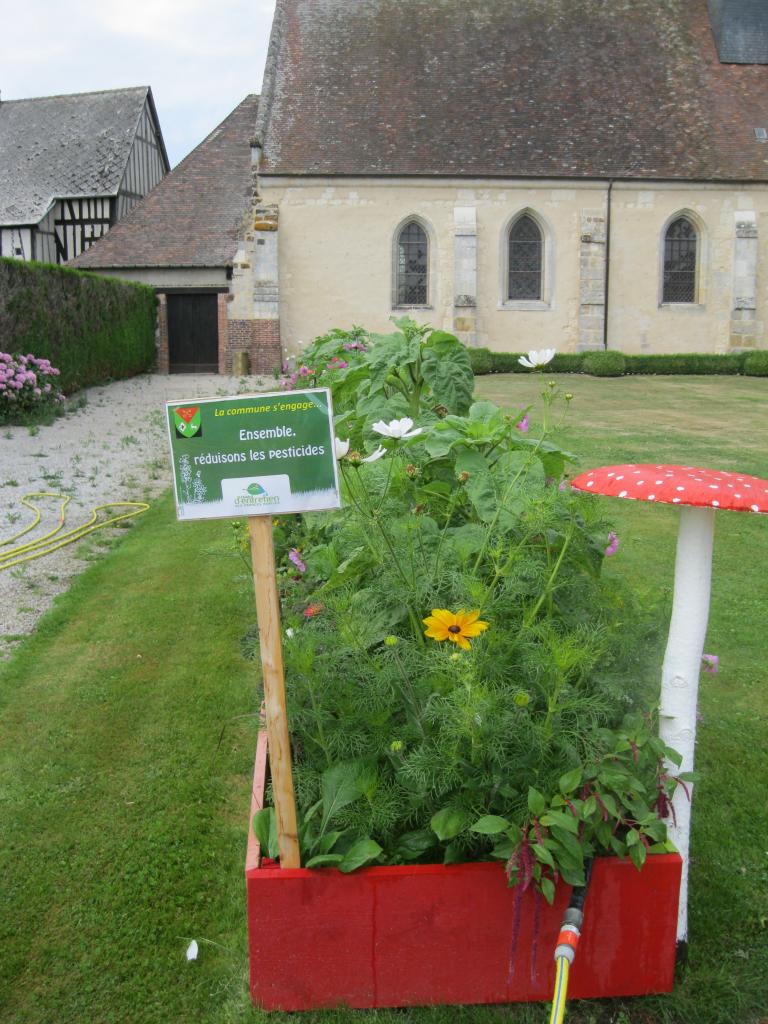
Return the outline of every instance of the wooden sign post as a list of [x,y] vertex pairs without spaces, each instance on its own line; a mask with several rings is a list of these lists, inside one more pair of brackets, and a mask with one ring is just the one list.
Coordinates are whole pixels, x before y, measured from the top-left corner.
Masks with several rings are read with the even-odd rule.
[[271,516],[251,516],[248,520],[258,622],[268,744],[273,798],[277,825],[280,866],[284,868],[299,868],[300,862],[295,800],[292,778],[290,746],[285,696],[279,597],[277,587]]
[[260,645],[267,735],[281,868],[301,867],[285,694],[280,610],[273,540],[273,516],[339,508],[340,501],[331,398],[328,389],[310,389],[299,391],[200,399],[165,404],[178,520],[185,521],[222,518],[248,518]]

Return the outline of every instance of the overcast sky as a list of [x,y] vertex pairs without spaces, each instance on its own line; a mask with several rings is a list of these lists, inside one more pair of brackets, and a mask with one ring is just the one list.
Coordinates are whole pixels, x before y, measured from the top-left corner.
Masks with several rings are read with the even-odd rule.
[[260,91],[275,0],[73,0],[0,0],[0,90],[5,100],[147,85],[151,86],[172,167],[193,148],[248,94]]

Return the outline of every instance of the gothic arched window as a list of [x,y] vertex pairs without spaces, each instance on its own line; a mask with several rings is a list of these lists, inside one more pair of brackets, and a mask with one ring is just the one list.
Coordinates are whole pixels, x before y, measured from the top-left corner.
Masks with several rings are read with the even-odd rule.
[[696,303],[697,229],[687,217],[681,216],[670,223],[664,238],[664,259],[662,303]]
[[508,288],[507,299],[512,300],[542,300],[543,239],[541,230],[535,220],[527,213],[515,220],[509,231]]
[[396,304],[402,306],[427,305],[428,287],[428,241],[426,232],[417,221],[411,220],[404,225],[397,236],[396,249]]

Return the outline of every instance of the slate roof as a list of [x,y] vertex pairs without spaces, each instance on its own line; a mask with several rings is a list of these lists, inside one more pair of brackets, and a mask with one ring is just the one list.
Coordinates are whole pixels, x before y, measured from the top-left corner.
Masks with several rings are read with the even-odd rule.
[[724,64],[718,58],[706,0],[278,0],[256,134],[263,147],[261,170],[266,175],[416,175],[713,180],[768,180],[768,147],[755,139],[754,127],[768,126],[768,67]]
[[0,101],[0,224],[38,224],[57,198],[112,196],[117,194],[145,102],[148,98],[154,114],[154,105],[149,86],[30,99]]
[[259,101],[258,95],[248,95],[221,124],[116,225],[101,239],[68,265],[83,269],[130,267],[221,267],[230,264],[237,248],[238,233],[250,205],[252,174],[250,143],[252,139]]
[[768,64],[768,5],[765,0],[709,0],[709,8],[720,62],[748,64],[753,63]]

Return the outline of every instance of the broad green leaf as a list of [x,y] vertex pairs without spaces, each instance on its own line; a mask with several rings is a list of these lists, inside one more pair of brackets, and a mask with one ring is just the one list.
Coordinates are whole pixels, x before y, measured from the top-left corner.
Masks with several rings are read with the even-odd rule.
[[270,818],[269,808],[263,808],[256,812],[253,818],[253,830],[261,848],[262,853],[266,852],[269,846]]
[[528,791],[528,807],[530,811],[534,816],[538,817],[545,811],[546,803],[544,796],[534,788],[530,787]]
[[560,873],[564,881],[573,886],[584,886],[586,881],[584,871],[572,867],[566,864],[560,863],[559,865]]
[[470,830],[477,833],[485,835],[495,835],[503,832],[510,827],[510,822],[504,818],[494,815],[486,815],[477,820],[474,824],[470,826]]
[[418,830],[403,834],[399,839],[395,851],[395,855],[405,861],[414,861],[435,845],[435,836],[430,830]]
[[345,873],[353,871],[379,856],[383,852],[379,844],[369,838],[358,840],[348,851],[339,864],[339,870]]
[[544,877],[542,877],[539,884],[541,891],[548,904],[552,905],[554,901],[555,891],[555,885],[551,879]]
[[465,414],[470,407],[474,384],[474,377],[471,367],[469,356],[465,348],[458,341],[455,345],[445,345],[439,346],[425,345],[422,351],[421,371],[424,379],[430,386],[435,403],[444,405],[452,414]]
[[323,829],[341,809],[358,799],[361,793],[358,783],[358,776],[359,768],[356,763],[336,764],[324,772],[321,778],[321,794],[323,809]]
[[462,860],[462,854],[463,852],[459,843],[455,842],[450,842],[446,848],[443,861],[444,864],[449,864],[460,863]]
[[456,554],[460,562],[464,562],[480,551],[486,538],[486,529],[476,523],[467,523],[459,527],[448,529],[446,533],[445,542]]
[[305,867],[312,868],[326,866],[340,866],[344,858],[339,854],[324,854],[313,857],[306,863]]
[[317,844],[318,852],[320,854],[327,854],[331,851],[341,836],[345,834],[346,830],[338,831],[330,831],[321,837]]
[[581,815],[584,820],[586,820],[592,816],[597,809],[597,802],[594,796],[589,796],[584,803],[581,810]]
[[519,844],[515,841],[506,836],[496,841],[491,852],[491,856],[500,859],[507,860],[511,857],[518,845]]
[[430,822],[430,826],[440,840],[451,840],[465,829],[468,819],[468,813],[462,809],[452,808],[445,808],[435,813]]
[[482,453],[475,449],[459,444],[455,447],[455,472],[457,476],[465,472],[471,476],[478,473],[489,473],[489,465]]
[[549,811],[540,818],[541,823],[549,827],[556,826],[575,834],[578,832],[579,822],[570,812]]
[[464,436],[450,421],[437,421],[424,439],[424,445],[431,458],[435,459],[442,458],[448,454],[454,444]]
[[536,858],[541,862],[554,869],[555,867],[555,863],[551,853],[542,845],[536,842],[531,848]]
[[478,420],[487,423],[494,418],[498,418],[501,423],[502,419],[502,413],[499,407],[492,402],[487,400],[480,400],[473,403],[470,408],[468,414],[470,420]]
[[469,497],[481,522],[490,523],[495,518],[498,505],[493,479],[490,473],[476,473],[471,475],[465,486]]
[[565,795],[569,794],[575,790],[581,782],[583,773],[581,768],[576,768],[561,776],[559,782],[559,788],[561,793]]
[[632,861],[636,868],[639,870],[643,867],[647,855],[645,846],[641,843],[637,843],[629,848],[629,854]]

